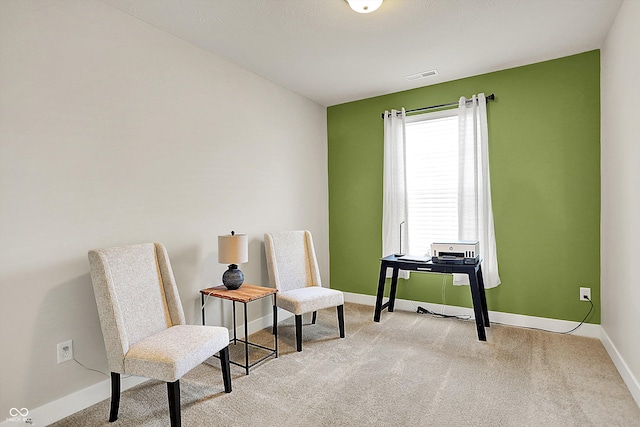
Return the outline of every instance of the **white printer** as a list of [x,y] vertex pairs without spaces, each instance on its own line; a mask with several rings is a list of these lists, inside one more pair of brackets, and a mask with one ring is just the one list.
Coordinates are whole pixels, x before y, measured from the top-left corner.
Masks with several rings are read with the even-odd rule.
[[476,264],[479,260],[479,241],[450,241],[452,242],[431,243],[432,262],[443,264]]

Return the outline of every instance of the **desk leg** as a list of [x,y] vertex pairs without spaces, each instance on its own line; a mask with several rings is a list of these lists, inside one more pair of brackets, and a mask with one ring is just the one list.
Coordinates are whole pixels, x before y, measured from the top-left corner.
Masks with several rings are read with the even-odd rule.
[[484,327],[490,327],[490,325],[488,313],[488,309],[486,299],[482,270],[480,265],[476,274],[478,282],[480,297],[484,319]]
[[380,269],[378,287],[376,299],[376,304],[374,314],[374,322],[380,322],[380,318],[382,309],[382,303],[385,285],[386,274],[387,268],[386,263],[382,262]]
[[470,282],[470,286],[471,290],[474,313],[475,315],[478,339],[482,341],[486,341],[486,337],[485,333],[483,320],[484,316],[479,286],[476,276],[475,272],[468,274]]
[[390,288],[389,301],[388,311],[393,313],[394,309],[395,301],[396,296],[397,284],[399,272],[399,268],[395,267],[393,269],[391,284]]

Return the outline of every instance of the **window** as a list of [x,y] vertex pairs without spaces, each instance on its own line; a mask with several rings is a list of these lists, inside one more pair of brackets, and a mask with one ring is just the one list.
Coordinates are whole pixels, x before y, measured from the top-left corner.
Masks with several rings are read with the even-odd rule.
[[[435,241],[468,240],[478,241],[483,262],[483,273],[485,288],[497,286],[500,282],[498,271],[495,235],[491,202],[486,97],[482,93],[469,99],[460,96],[458,108],[420,115],[406,117],[405,109],[386,111],[384,115],[384,136],[382,250],[384,256],[400,251],[414,255],[430,254],[430,244]],[[407,227],[398,229],[406,221]]]
[[408,253],[418,255],[430,253],[431,242],[458,240],[458,109],[447,110],[407,117],[405,126],[406,148],[406,173],[409,244]]

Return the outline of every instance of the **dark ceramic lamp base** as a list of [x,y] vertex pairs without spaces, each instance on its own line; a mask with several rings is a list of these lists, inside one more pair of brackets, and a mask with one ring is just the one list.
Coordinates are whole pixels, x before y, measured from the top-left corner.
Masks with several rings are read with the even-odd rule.
[[225,287],[230,290],[234,290],[240,288],[243,283],[244,279],[244,275],[243,274],[236,264],[230,264],[228,270],[224,273],[222,277],[222,281]]

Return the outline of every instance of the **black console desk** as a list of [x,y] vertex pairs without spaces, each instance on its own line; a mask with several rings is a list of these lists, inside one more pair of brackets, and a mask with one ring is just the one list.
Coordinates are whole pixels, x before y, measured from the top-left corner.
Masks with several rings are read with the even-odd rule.
[[[393,312],[395,301],[398,276],[399,270],[434,272],[435,273],[456,273],[467,274],[469,279],[478,337],[479,340],[486,341],[485,327],[490,327],[483,279],[480,261],[474,264],[440,264],[429,261],[412,261],[399,259],[392,254],[381,259],[381,264],[374,316],[374,321],[379,323],[382,310],[388,308],[388,312]],[[384,294],[386,274],[388,267],[393,269],[389,298],[386,303],[382,303]]]

